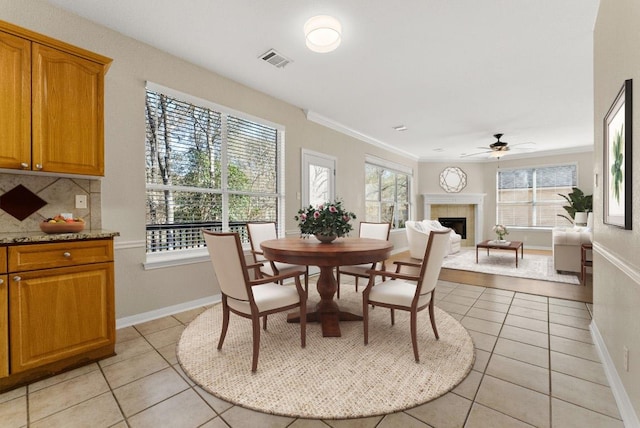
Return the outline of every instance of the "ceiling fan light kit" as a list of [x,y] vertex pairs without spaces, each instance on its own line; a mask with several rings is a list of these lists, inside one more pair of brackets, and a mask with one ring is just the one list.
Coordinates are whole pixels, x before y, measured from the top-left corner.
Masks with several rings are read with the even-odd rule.
[[340,22],[336,18],[326,15],[319,15],[311,18],[305,23],[304,28],[306,46],[312,51],[320,53],[327,53],[333,51],[340,45],[342,29]]
[[[505,134],[497,133],[492,136],[498,140],[488,146],[489,150],[486,150],[482,152],[473,153],[469,154],[464,153],[459,157],[465,157],[474,156],[482,154],[489,154],[489,158],[495,158],[499,159],[503,156],[507,154],[511,149],[508,142],[502,141],[499,139]],[[531,142],[527,142],[525,143],[519,143],[514,145],[535,144]],[[485,149],[485,147],[478,147],[481,149]]]

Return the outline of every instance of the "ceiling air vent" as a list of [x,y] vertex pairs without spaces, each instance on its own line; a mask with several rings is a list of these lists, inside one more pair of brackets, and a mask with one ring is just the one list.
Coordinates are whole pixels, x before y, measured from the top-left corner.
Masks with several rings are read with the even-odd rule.
[[278,68],[283,68],[292,61],[277,52],[273,49],[270,50],[259,56],[259,58],[273,65]]

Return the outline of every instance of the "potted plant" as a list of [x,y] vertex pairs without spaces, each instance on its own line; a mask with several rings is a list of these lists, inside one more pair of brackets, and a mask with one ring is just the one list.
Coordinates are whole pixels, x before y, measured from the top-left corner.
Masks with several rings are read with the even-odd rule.
[[584,213],[585,219],[580,223],[586,223],[586,214],[592,211],[593,207],[593,195],[585,195],[583,191],[576,187],[573,187],[571,192],[567,195],[559,194],[558,195],[563,197],[569,204],[562,207],[566,210],[570,217],[564,214],[558,214],[558,216],[563,217],[573,223],[576,217],[576,213]]
[[337,238],[345,235],[352,230],[352,226],[349,221],[356,218],[355,214],[344,209],[341,201],[335,201],[322,204],[315,208],[311,205],[304,209],[299,210],[295,220],[299,222],[298,225],[303,236],[314,235],[322,242],[330,242]]

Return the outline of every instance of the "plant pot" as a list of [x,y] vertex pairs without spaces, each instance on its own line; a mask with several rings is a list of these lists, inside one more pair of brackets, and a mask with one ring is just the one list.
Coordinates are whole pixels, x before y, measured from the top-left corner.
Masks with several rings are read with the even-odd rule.
[[575,214],[574,221],[574,225],[577,226],[586,226],[587,224],[587,218],[588,216],[587,212],[576,212]]
[[322,243],[330,243],[336,239],[337,237],[337,235],[328,235],[315,234],[314,236]]

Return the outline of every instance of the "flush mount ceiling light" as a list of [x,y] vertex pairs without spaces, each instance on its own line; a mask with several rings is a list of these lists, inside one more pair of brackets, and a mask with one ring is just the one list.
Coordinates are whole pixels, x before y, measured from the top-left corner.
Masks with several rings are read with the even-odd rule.
[[395,126],[392,128],[396,131],[406,131],[408,128],[404,125],[397,125],[399,126]]
[[330,16],[324,15],[319,15],[311,18],[304,24],[304,30],[306,42],[306,46],[312,51],[320,53],[326,53],[334,50],[341,44],[341,25],[338,20]]

